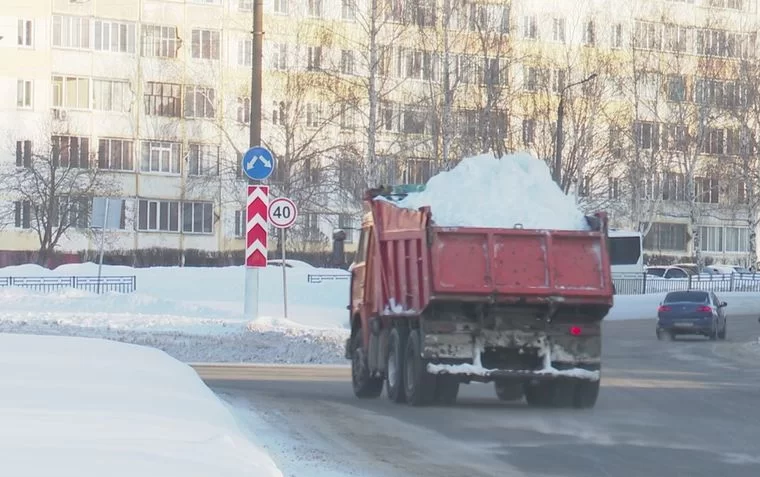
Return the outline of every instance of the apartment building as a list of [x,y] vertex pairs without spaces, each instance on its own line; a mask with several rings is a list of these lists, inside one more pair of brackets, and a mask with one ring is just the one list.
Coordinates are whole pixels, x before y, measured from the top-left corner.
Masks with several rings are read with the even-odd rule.
[[[263,138],[281,160],[272,182],[298,201],[302,216],[292,239],[303,249],[323,247],[334,228],[347,229],[350,243],[356,235],[360,190],[369,182],[423,182],[458,155],[491,150],[499,153],[526,149],[545,159],[552,157],[559,95],[568,94],[564,154],[568,190],[589,206],[607,209],[621,228],[651,223],[646,243],[651,253],[678,256],[693,254],[695,243],[689,231],[699,230],[701,250],[720,260],[735,261],[747,254],[750,238],[749,182],[717,175],[722,159],[740,157],[741,122],[724,113],[700,129],[700,145],[685,172],[678,145],[678,105],[688,113],[706,103],[711,111],[729,110],[746,99],[741,81],[721,71],[712,76],[700,70],[705,58],[721,57],[726,62],[756,59],[756,0],[639,0],[622,6],[596,0],[451,2],[450,12],[439,2],[383,1],[375,52],[370,55],[367,22],[368,3],[349,0],[265,0]],[[238,156],[247,148],[250,98],[252,0],[8,0],[0,15],[0,131],[4,131],[0,160],[23,169],[33,157],[59,151],[67,166],[94,169],[109,179],[114,195],[125,199],[121,229],[109,235],[109,247],[125,249],[154,247],[212,250],[242,250],[244,183]],[[0,190],[8,225],[0,230],[0,250],[33,250],[38,246],[30,201]],[[86,220],[78,220],[59,243],[62,250],[94,248]],[[594,72],[604,92],[574,92],[566,87]],[[629,164],[633,154],[659,163],[632,182]],[[585,117],[595,122],[585,130],[575,108],[594,104]],[[375,129],[373,163],[366,162],[369,130]],[[371,77],[375,86],[375,109],[367,90]]]

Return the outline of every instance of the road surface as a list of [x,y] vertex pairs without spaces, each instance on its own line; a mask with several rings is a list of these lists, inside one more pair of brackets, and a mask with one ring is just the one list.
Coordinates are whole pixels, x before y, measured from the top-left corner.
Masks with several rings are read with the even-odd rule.
[[241,408],[255,409],[256,414],[241,412],[246,425],[260,437],[287,476],[432,476],[439,477],[512,476],[613,477],[670,476],[707,477],[760,476],[760,354],[748,353],[746,343],[760,336],[758,316],[730,317],[727,342],[714,342],[699,338],[685,338],[676,342],[656,341],[653,320],[605,322],[604,361],[601,396],[594,410],[535,410],[522,403],[499,403],[490,384],[463,384],[456,407],[415,408],[391,403],[383,396],[375,400],[359,400],[352,396],[349,367],[271,366],[195,366],[199,373],[219,396]]

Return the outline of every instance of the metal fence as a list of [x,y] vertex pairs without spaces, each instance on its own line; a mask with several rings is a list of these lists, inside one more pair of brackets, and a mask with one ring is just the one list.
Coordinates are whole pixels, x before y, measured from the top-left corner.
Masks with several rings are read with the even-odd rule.
[[345,281],[350,280],[350,275],[342,275],[320,274],[307,274],[307,283],[314,284],[318,284],[327,281]]
[[659,293],[688,290],[700,290],[718,292],[760,292],[760,274],[748,274],[704,275],[694,275],[687,278],[673,278],[665,279],[651,275],[643,274],[628,274],[624,275],[613,275],[613,282],[618,295],[633,295]]
[[84,290],[92,292],[106,292],[131,293],[136,291],[136,276],[104,276],[100,278],[100,283],[98,288],[98,276],[70,276],[36,277],[31,276],[29,277],[0,277],[0,287],[18,287],[30,289],[37,291],[47,292],[64,288],[72,288]]

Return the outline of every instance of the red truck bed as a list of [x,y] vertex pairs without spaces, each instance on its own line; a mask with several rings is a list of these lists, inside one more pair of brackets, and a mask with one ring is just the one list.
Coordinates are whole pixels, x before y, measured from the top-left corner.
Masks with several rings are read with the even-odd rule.
[[501,303],[519,302],[612,305],[613,290],[606,241],[606,214],[597,214],[598,231],[575,231],[449,227],[439,227],[433,223],[428,208],[417,211],[401,208],[387,201],[369,200],[377,247],[372,247],[379,256],[369,258],[369,279],[381,286],[374,286],[375,296],[365,301],[378,314],[391,315],[423,311],[432,301],[474,301]]

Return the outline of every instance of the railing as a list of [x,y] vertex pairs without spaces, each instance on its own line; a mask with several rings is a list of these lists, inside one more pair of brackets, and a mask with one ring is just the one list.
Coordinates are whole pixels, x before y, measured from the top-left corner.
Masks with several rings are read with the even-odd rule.
[[320,274],[307,274],[307,283],[313,284],[317,284],[321,283],[325,281],[346,281],[350,280],[350,275],[342,275]]
[[673,278],[665,279],[651,275],[643,274],[622,274],[613,276],[613,283],[615,284],[616,294],[623,295],[633,295],[670,292],[671,291],[700,290],[718,292],[760,292],[760,274],[736,274],[714,275],[692,275],[686,278]]
[[123,293],[131,293],[136,291],[136,276],[102,276],[99,281],[97,276],[63,276],[41,277],[28,276],[30,277],[0,277],[0,287],[18,287],[25,288],[37,291],[47,292],[64,288],[72,288],[84,290],[96,293],[112,292]]

